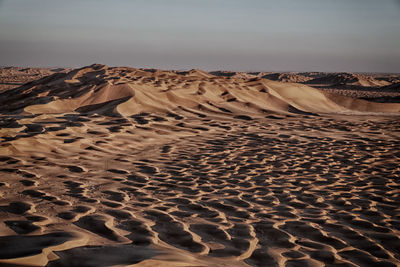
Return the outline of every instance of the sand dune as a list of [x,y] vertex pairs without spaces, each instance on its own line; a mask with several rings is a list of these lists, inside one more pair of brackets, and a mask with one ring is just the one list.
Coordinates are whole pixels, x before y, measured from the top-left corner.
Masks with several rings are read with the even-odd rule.
[[261,76],[264,78],[276,81],[284,82],[299,83],[304,83],[308,81],[312,80],[312,78],[305,75],[300,74],[296,73],[270,73],[272,74],[268,74]]
[[185,72],[112,67],[97,64],[68,72],[52,74],[0,94],[0,266],[288,266],[400,266],[399,173],[400,103],[375,103],[333,94],[302,84],[273,81],[259,77],[211,74],[197,69]]
[[307,81],[307,84],[315,84],[333,86],[341,86],[345,85],[350,86],[375,87],[386,86],[391,84],[390,82],[383,80],[378,80],[373,77],[369,75],[358,74],[348,73],[339,73],[335,74],[330,74],[320,77]]
[[380,90],[384,91],[388,91],[399,92],[400,90],[400,80],[399,82],[393,83],[391,84],[380,88]]
[[[308,86],[294,83],[282,83],[270,81],[266,79],[250,79],[217,77],[200,70],[193,70],[186,72],[149,72],[126,68],[111,68],[101,65],[92,65],[60,75],[56,74],[45,78],[37,82],[0,94],[0,103],[6,111],[12,109],[18,112],[26,112],[32,114],[55,113],[61,113],[77,111],[98,112],[100,108],[105,112],[117,113],[127,116],[142,112],[171,112],[179,107],[194,110],[201,112],[205,110],[208,112],[226,114],[241,112],[255,116],[263,116],[269,112],[290,113],[293,107],[301,112],[324,113],[384,112],[400,112],[400,104],[369,103],[344,97],[331,97],[318,90]],[[6,105],[11,102],[12,106]]]
[[10,89],[18,87],[26,83],[48,76],[55,73],[63,72],[67,72],[71,70],[67,68],[33,68],[11,67],[4,67],[0,69],[0,92]]

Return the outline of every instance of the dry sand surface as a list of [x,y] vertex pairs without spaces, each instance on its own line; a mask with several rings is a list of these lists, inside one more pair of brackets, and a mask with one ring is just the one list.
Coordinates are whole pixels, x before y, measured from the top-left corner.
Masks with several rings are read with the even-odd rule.
[[[335,95],[300,83],[285,83],[262,78],[265,74],[219,72],[209,73],[199,70],[183,72],[108,67],[103,65],[93,65],[85,68],[50,75],[0,94],[0,266],[329,266],[400,266],[400,260],[400,115],[400,103],[379,103]],[[310,83],[305,74],[299,74],[304,83]],[[381,87],[391,85],[388,79]],[[295,80],[294,74],[285,78]]]

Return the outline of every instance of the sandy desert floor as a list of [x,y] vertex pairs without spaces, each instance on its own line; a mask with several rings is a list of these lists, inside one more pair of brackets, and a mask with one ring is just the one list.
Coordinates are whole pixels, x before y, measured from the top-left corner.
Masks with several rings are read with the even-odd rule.
[[[0,266],[313,266],[400,266],[400,120],[398,104],[367,104],[375,113],[366,112],[365,102],[350,102],[340,108],[335,104],[344,98],[326,97],[302,85],[296,88],[315,95],[307,102],[294,97],[301,94],[288,94],[278,82],[266,82],[264,89],[253,81],[211,77],[156,73],[149,78],[128,77],[134,92],[130,95],[119,87],[120,75],[105,87],[100,83],[96,67],[84,73],[96,74],[96,79],[61,74],[0,96],[2,102],[0,155]],[[156,97],[143,94],[155,86],[145,85],[148,80],[157,84],[157,90],[164,90],[170,81],[178,88],[196,92],[192,97],[179,93],[165,95],[167,110],[160,108]],[[70,96],[64,90],[44,102],[54,88],[74,88],[75,78],[81,82],[75,88],[90,88]],[[266,111],[257,101],[259,94],[268,94],[267,108],[272,105],[272,111]],[[258,90],[252,106],[248,103],[251,96],[239,91]],[[214,84],[223,101],[215,96],[204,99],[214,88],[209,84]],[[4,100],[18,93],[19,97],[5,107]],[[114,78],[109,71],[100,66],[103,75]],[[314,102],[326,104],[320,113]],[[337,108],[327,115],[326,108]],[[135,87],[140,82],[143,88]],[[107,90],[100,96],[95,94]]]

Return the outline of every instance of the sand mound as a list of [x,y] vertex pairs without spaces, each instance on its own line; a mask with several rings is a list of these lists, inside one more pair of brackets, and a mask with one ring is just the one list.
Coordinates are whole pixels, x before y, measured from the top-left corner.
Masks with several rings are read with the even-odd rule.
[[[366,112],[400,112],[399,104],[369,104],[364,101],[357,101],[343,97],[333,97],[309,86],[293,83],[282,83],[259,78],[218,77],[200,70],[193,70],[186,72],[178,72],[155,70],[140,70],[132,68],[112,68],[102,65],[96,64],[66,73],[57,73],[34,82],[0,94],[0,111],[20,113],[24,112],[32,114],[76,112],[89,112],[103,114],[118,114],[128,116],[143,112],[159,112],[170,113],[183,108],[202,113],[248,115],[259,117],[269,112],[289,113],[293,112],[314,113],[343,113]],[[287,76],[296,80],[299,76]]]
[[285,82],[296,83],[303,83],[308,81],[312,79],[312,78],[307,76],[296,73],[270,73],[272,74],[267,74],[262,76],[263,78],[275,81]]
[[352,86],[373,87],[377,87],[386,86],[390,84],[390,82],[383,80],[378,80],[373,77],[369,75],[358,74],[348,73],[336,73],[334,74],[328,74],[308,81],[307,84],[327,85],[335,87],[336,86]]
[[189,71],[178,71],[176,72],[177,74],[185,76],[189,76],[199,78],[208,78],[213,77],[213,75],[209,73],[199,69],[193,69]]
[[380,91],[385,92],[400,92],[400,81],[395,83],[394,83],[387,86],[384,86],[379,89]]
[[238,78],[249,79],[257,77],[257,74],[255,74],[244,72],[225,71],[224,71],[212,71],[209,73],[215,76],[229,77]]
[[10,89],[18,87],[26,83],[57,73],[67,72],[71,69],[59,68],[53,68],[55,69],[47,68],[33,68],[11,67],[0,68],[0,92]]

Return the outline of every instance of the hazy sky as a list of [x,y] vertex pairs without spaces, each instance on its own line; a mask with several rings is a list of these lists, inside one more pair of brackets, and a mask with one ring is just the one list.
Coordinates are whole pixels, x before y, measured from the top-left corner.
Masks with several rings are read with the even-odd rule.
[[66,66],[75,67],[99,63],[115,66],[149,67],[169,69],[184,69],[199,68],[207,70],[224,69],[228,70],[299,71],[325,71],[400,72],[400,1],[394,0],[78,0],[0,0],[0,66]]

